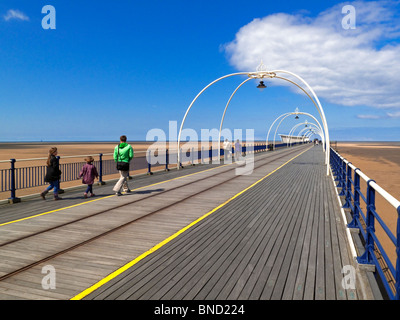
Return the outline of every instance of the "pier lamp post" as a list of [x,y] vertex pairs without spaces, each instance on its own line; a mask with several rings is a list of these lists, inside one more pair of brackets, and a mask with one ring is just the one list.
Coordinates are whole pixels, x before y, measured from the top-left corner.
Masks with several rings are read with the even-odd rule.
[[[178,171],[181,166],[180,143],[183,127],[188,114],[197,99],[210,87],[216,83],[224,79],[235,76],[246,76],[250,79],[260,80],[258,87],[260,89],[265,89],[264,80],[276,78],[292,83],[304,92],[311,100],[317,109],[321,117],[326,137],[326,150],[330,150],[329,139],[329,134],[328,127],[324,111],[320,102],[316,94],[309,84],[300,76],[292,72],[285,70],[276,70],[268,71],[264,64],[261,62],[256,71],[246,72],[239,72],[225,75],[213,81],[203,88],[195,97],[190,104],[185,113],[182,120],[179,131],[177,144],[178,160]],[[311,95],[300,85],[293,81],[281,75],[289,75],[300,81],[311,94]],[[330,152],[326,152],[327,175],[329,175],[329,164]]]
[[268,87],[266,86],[265,85],[263,81],[260,81],[259,85],[257,87],[261,92],[266,88]]
[[295,117],[296,120],[299,119],[298,112],[299,114],[299,109],[297,108],[296,107],[295,112],[296,116]]

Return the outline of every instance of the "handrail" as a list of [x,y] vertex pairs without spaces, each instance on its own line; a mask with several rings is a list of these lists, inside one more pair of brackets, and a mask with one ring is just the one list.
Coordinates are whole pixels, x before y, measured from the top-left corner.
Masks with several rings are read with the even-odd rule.
[[[7,199],[11,204],[21,201],[16,195],[17,190],[37,187],[45,185],[44,179],[46,172],[46,164],[33,166],[15,167],[16,162],[39,160],[46,160],[47,158],[13,159],[5,161],[0,161],[4,163],[10,163],[10,168],[0,169],[0,193],[5,192],[11,192],[11,197]],[[165,171],[169,171],[169,165],[176,163],[178,153],[176,149],[171,151],[169,149],[163,150],[150,148],[146,151],[138,151],[134,154],[142,153],[146,153],[145,157],[141,156],[133,159],[142,159],[136,164],[134,164],[135,169],[147,169],[147,174],[152,175],[152,167],[157,167],[165,165]],[[210,163],[214,157],[218,157],[217,150],[211,146],[209,149],[203,148],[199,149],[190,147],[185,150],[181,148],[179,153],[183,153],[187,154],[186,161],[192,164],[196,161],[203,164],[207,158]],[[99,183],[103,184],[103,176],[119,173],[117,172],[114,159],[102,159],[106,155],[112,155],[113,153],[97,154],[90,155],[96,158],[94,164],[95,164],[98,170],[99,176]],[[62,172],[61,182],[79,180],[79,172],[84,162],[84,160],[72,162],[60,163],[60,168]],[[269,146],[264,144],[252,144],[245,143],[241,148],[244,153],[248,152],[250,146],[251,152],[267,151]],[[60,161],[66,158],[75,158],[89,156],[89,155],[77,155],[60,157]],[[157,155],[157,159],[151,158],[155,155],[154,151],[158,151]],[[224,155],[224,149],[222,149],[219,154]],[[283,147],[286,145],[282,144],[276,147]]]
[[[39,158],[35,158],[19,159],[15,159],[15,162],[30,161],[47,160],[47,157],[43,157]],[[80,155],[64,156],[62,157],[63,159],[68,158],[74,158],[92,156],[97,156],[100,154],[98,153],[94,154],[86,154]],[[0,163],[8,163],[12,160],[0,160]],[[102,153],[103,156],[113,155],[113,153]],[[148,151],[135,151],[135,154],[140,153],[145,153]]]
[[[337,188],[341,188],[340,196],[344,196],[345,200],[344,208],[350,208],[353,220],[346,226],[358,229],[365,244],[365,252],[360,256],[356,258],[358,262],[364,264],[373,264],[375,267],[382,281],[384,287],[389,298],[393,300],[400,300],[400,201],[394,197],[359,169],[333,149],[331,147],[331,163],[332,171],[337,178],[334,180],[338,182]],[[390,229],[385,223],[375,207],[375,198],[376,192],[382,196],[395,210],[397,214],[396,236]],[[379,238],[375,232],[375,220],[378,222],[387,236],[396,248],[396,268],[393,264],[384,249]],[[392,282],[388,280],[383,269],[378,260],[377,251],[381,254],[390,274],[390,277],[394,279],[394,287]],[[366,182],[367,186],[366,195],[361,192],[360,182],[360,178]],[[360,205],[360,198],[366,205],[366,212],[363,211]]]
[[393,207],[397,209],[400,205],[400,201],[395,198],[385,190],[381,187],[373,180],[371,179],[364,173],[350,162],[343,157],[338,153],[334,150],[332,149],[344,163],[349,166],[354,170],[357,170],[359,175],[363,178],[365,182],[371,181],[370,184],[374,189],[390,203]]

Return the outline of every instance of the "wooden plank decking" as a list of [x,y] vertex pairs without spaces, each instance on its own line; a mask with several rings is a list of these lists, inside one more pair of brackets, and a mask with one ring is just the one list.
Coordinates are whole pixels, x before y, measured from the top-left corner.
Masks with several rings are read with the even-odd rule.
[[[331,177],[326,176],[321,147],[301,146],[269,153],[256,154],[255,167],[251,175],[236,176],[235,172],[236,164],[225,166],[198,166],[179,171],[134,179],[132,186],[139,189],[127,196],[117,197],[111,194],[112,185],[95,188],[100,197],[93,202],[83,202],[77,192],[68,194],[61,202],[35,200],[11,206],[1,207],[0,226],[0,299],[70,299],[83,292],[172,235],[177,236],[98,288],[82,295],[86,299],[287,299],[360,299],[358,289],[344,289],[341,283],[343,278],[342,267],[353,263],[349,254],[344,227]],[[40,284],[43,278],[42,268],[47,265],[53,266],[57,273],[57,289],[45,291]],[[208,216],[184,231],[179,231],[208,212]],[[24,218],[47,211],[44,215],[10,223],[12,219]]]
[[357,290],[342,288],[342,267],[352,263],[341,217],[331,178],[326,176],[322,152],[318,146],[303,154],[185,232],[87,296],[87,299],[347,299],[358,299]]

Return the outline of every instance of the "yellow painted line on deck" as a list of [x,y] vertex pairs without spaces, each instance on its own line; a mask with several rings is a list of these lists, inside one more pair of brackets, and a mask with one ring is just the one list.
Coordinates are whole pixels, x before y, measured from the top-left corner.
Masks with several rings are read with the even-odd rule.
[[309,148],[289,160],[274,170],[251,185],[238,193],[220,205],[205,214],[199,218],[183,228],[164,240],[153,247],[136,258],[115,271],[110,274],[109,275],[85,290],[70,299],[73,300],[80,300],[116,277],[152,253],[156,251],[177,237],[181,234],[195,225],[230,202],[258,184],[264,180],[272,174],[280,169],[289,163],[302,154],[311,149]]
[[[31,219],[45,215],[53,213],[72,208],[80,206],[97,201],[106,199],[112,197],[117,196],[114,194],[112,195],[106,196],[96,199],[87,201],[77,204],[57,209],[42,213],[27,217],[15,220],[0,224],[0,227],[3,226]],[[213,170],[227,166],[233,164],[232,162],[231,164],[227,164],[193,173],[186,175],[159,182],[152,184],[133,189],[130,191],[135,191],[168,182],[188,177],[198,174]]]
[[109,195],[111,196],[106,196],[101,198],[92,200],[77,204],[66,207],[61,208],[46,212],[23,218],[15,220],[0,224],[0,227],[3,226],[10,224],[11,224],[38,217],[48,214],[64,210],[80,206],[84,204],[85,204],[101,200],[114,196],[116,195]]

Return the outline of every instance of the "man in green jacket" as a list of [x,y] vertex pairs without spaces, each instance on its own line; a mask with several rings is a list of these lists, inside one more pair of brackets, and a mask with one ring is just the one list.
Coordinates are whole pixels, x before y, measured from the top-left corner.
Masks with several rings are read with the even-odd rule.
[[114,160],[116,163],[120,162],[125,168],[119,170],[120,178],[117,182],[113,189],[119,197],[121,194],[121,188],[125,192],[130,192],[130,190],[127,181],[129,174],[129,162],[133,159],[134,155],[133,149],[131,145],[126,143],[127,138],[124,134],[120,138],[120,144],[115,147],[114,152]]

